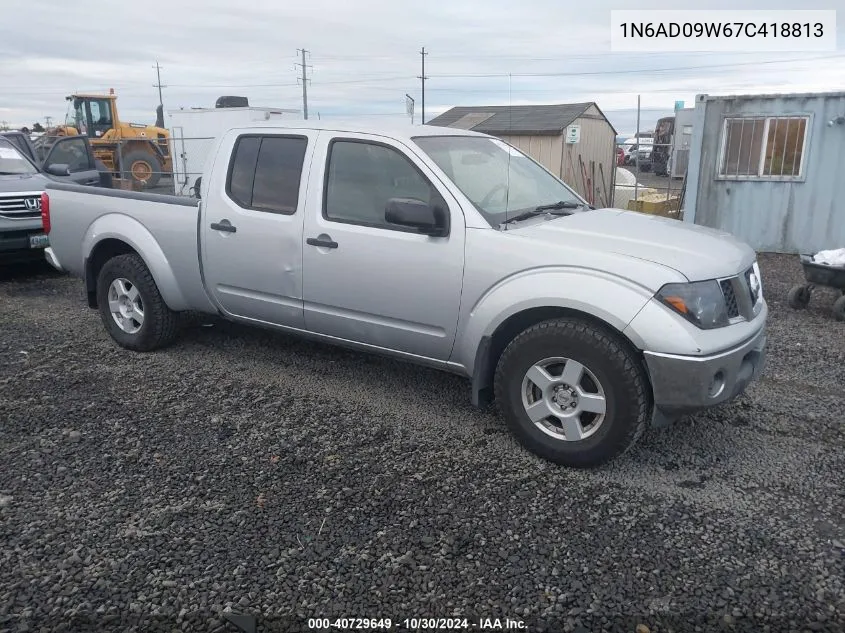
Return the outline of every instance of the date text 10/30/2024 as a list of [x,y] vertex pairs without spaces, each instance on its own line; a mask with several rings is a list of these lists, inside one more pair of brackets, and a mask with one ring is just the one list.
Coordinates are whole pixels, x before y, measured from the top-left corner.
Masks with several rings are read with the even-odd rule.
[[307,624],[309,629],[316,630],[389,630],[394,629],[403,630],[523,630],[527,627],[523,621],[507,618],[480,618],[476,619],[462,618],[404,618],[400,620],[393,620],[389,618],[309,618]]

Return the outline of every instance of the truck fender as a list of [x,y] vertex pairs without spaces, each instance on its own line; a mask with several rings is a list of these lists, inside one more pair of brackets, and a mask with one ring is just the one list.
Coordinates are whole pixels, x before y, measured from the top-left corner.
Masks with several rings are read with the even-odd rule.
[[488,290],[471,309],[461,328],[453,360],[465,367],[472,380],[473,404],[484,404],[483,391],[489,390],[498,356],[503,349],[502,342],[496,340],[497,330],[511,318],[536,311],[537,320],[543,320],[549,309],[583,315],[603,323],[628,340],[631,345],[639,349],[642,341],[626,335],[626,328],[653,296],[652,291],[632,281],[598,270],[570,267],[550,267],[522,272],[504,279]]
[[[188,304],[169,263],[164,253],[151,233],[138,221],[126,215],[114,213],[101,216],[90,225],[83,239],[83,249],[86,265],[86,283],[90,283],[87,272],[89,259],[99,244],[106,240],[117,240],[128,245],[141,257],[150,271],[158,289],[167,306],[173,311],[188,310]],[[89,287],[89,291],[96,290]]]
[[[642,342],[638,346],[642,349],[653,353],[691,356],[708,355],[723,351],[738,341],[748,340],[756,334],[760,323],[756,318],[753,322],[743,321],[733,324],[728,328],[701,329],[671,311],[654,299],[646,304],[643,308],[629,324],[624,333],[629,339]],[[764,322],[768,313],[768,309],[764,302],[762,315]]]

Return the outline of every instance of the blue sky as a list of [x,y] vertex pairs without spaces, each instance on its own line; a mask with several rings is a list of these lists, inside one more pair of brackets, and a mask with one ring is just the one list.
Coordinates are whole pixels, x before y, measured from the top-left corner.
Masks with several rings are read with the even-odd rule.
[[[756,53],[628,54],[610,52],[610,12],[612,8],[675,9],[677,2],[594,2],[579,7],[553,0],[481,0],[409,2],[362,0],[347,4],[328,0],[258,6],[218,0],[147,1],[142,11],[130,3],[111,3],[105,11],[101,2],[79,0],[59,6],[50,0],[30,0],[0,21],[0,120],[21,126],[43,118],[63,119],[67,108],[63,97],[71,92],[116,90],[123,119],[152,123],[158,99],[153,63],[161,62],[165,108],[212,106],[217,96],[227,94],[247,95],[253,105],[301,108],[301,89],[297,84],[297,48],[308,48],[310,115],[403,118],[406,92],[420,104],[420,46],[428,49],[426,107],[428,118],[454,105],[494,105],[596,101],[623,135],[635,130],[637,94],[642,95],[642,128],[652,127],[657,118],[671,112],[676,99],[691,104],[696,93],[719,94],[845,90],[845,10],[838,19],[838,50],[834,53]],[[794,1],[699,2],[698,9],[793,9]],[[802,8],[831,9],[835,3],[802,2]]]

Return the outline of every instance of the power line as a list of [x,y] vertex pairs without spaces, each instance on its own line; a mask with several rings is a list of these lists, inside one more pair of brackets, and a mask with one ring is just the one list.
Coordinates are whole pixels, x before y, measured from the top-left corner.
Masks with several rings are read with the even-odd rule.
[[[526,61],[552,61],[559,62],[563,60],[584,59],[605,59],[611,57],[618,57],[619,53],[610,51],[590,54],[571,55],[564,51],[557,57],[544,57],[502,54],[489,55],[473,53],[472,60],[503,60]],[[348,55],[342,54],[336,55],[322,54],[311,58],[315,62],[326,61],[369,62],[376,61],[401,61],[406,58],[402,55]],[[443,60],[456,60],[467,61],[468,57],[464,54],[434,54],[432,59]],[[666,54],[662,52],[632,52],[625,54],[627,59],[638,56],[657,57],[663,58]],[[730,56],[743,55],[763,55],[767,54],[756,51],[733,51]],[[712,56],[713,52],[692,51],[678,54],[683,55]]]
[[172,84],[165,87],[182,88],[242,88],[265,87],[299,87],[299,83],[288,84],[274,83],[269,84]]
[[809,58],[800,58],[747,62],[738,62],[722,64],[657,68],[575,72],[539,73],[511,73],[445,74],[432,75],[431,78],[492,78],[513,76],[520,77],[560,77],[606,75],[652,73],[672,71],[681,71],[705,69],[726,68],[745,66],[769,64],[778,64],[836,58],[842,58],[842,54],[836,54]]
[[[721,64],[659,68],[543,73],[469,73],[439,74],[425,77],[427,78],[461,78],[548,77],[593,76],[636,74],[723,68],[794,63],[827,59],[836,59],[845,58],[842,53],[828,55],[809,57],[748,62],[737,62]],[[194,84],[168,84],[161,87],[180,88],[225,88],[294,87],[302,85],[297,83]],[[364,78],[317,82],[322,85],[362,84],[422,79],[422,76],[400,75],[392,76],[372,76]],[[27,94],[51,94],[65,92],[61,90],[43,89],[28,90],[29,86],[4,86],[9,90],[16,89],[27,90]],[[115,84],[117,88],[137,85],[142,82]],[[439,88],[432,88],[429,90],[444,90]],[[425,52],[426,57],[431,53]]]

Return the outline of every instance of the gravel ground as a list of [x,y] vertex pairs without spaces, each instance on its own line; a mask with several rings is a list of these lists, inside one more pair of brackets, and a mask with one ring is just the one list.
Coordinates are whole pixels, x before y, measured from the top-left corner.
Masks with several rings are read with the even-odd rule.
[[566,470],[546,463],[519,449],[495,414],[470,407],[468,383],[451,375],[225,323],[190,328],[172,349],[147,355],[124,352],[110,342],[95,312],[86,309],[81,282],[37,268],[7,270],[0,287],[0,631],[235,631],[224,619],[224,609],[259,616],[259,631],[306,630],[308,617],[390,618],[399,630],[405,618],[462,616],[476,618],[511,618],[533,631],[845,631],[845,430],[845,327],[828,315],[834,294],[820,292],[806,312],[792,312],[785,304],[786,291],[802,274],[794,256],[761,256],[764,282],[771,309],[769,365],[764,378],[734,403],[690,418],[670,429],[648,432],[636,449],[607,467],[591,471]]

